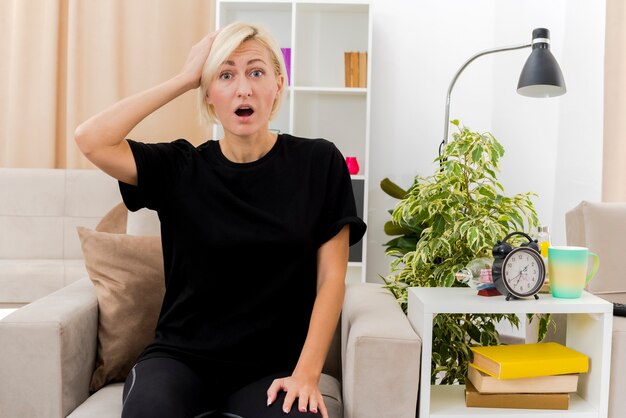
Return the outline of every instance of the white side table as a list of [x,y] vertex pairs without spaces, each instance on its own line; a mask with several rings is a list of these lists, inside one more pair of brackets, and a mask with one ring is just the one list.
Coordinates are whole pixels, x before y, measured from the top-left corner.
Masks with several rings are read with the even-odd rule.
[[[544,294],[539,295],[539,299],[515,300],[506,301],[504,296],[484,297],[476,295],[476,291],[469,288],[410,288],[408,298],[408,317],[413,327],[422,340],[419,417],[457,418],[462,417],[508,416],[534,418],[547,417],[606,418],[608,411],[609,377],[610,369],[612,324],[612,304],[585,291],[580,299],[560,299]],[[523,409],[473,408],[465,407],[464,385],[430,385],[432,346],[433,317],[439,313],[515,313],[521,316],[527,313],[556,313],[567,314],[567,325],[566,346],[583,353],[590,358],[589,372],[581,375],[579,379],[578,392],[571,397],[569,411],[559,411]]]

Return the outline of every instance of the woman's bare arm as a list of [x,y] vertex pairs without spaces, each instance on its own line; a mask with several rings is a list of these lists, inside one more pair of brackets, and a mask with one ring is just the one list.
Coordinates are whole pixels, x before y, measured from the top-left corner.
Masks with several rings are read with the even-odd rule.
[[347,266],[349,249],[349,225],[345,225],[340,232],[320,247],[317,260],[318,272],[317,294],[312,313],[307,336],[296,367],[291,376],[274,380],[267,393],[269,405],[275,401],[278,391],[287,391],[282,409],[286,412],[290,411],[297,397],[297,409],[302,412],[307,411],[320,412],[323,418],[328,418],[328,413],[318,386],[321,373],[338,321],[343,302],[345,287],[345,278]]
[[202,69],[207,58],[216,32],[206,36],[192,48],[181,72],[174,77],[152,88],[124,99],[95,115],[80,125],[75,132],[75,140],[80,150],[89,160],[106,173],[123,182],[133,185],[137,185],[137,171],[134,159],[128,143],[125,138],[132,129],[147,116],[175,98],[190,90],[197,88],[200,84]]

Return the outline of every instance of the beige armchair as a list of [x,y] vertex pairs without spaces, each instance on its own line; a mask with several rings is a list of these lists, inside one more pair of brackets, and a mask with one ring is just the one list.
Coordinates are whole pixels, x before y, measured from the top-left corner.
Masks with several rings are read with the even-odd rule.
[[[98,305],[95,289],[89,279],[85,278],[21,308],[0,322],[0,417],[91,418],[111,418],[120,416],[122,405],[122,383],[109,384],[93,394],[89,394],[89,384],[95,363],[97,345]],[[389,291],[376,284],[350,284],[347,288],[340,328],[327,361],[321,385],[331,417],[360,418],[415,418],[418,392],[421,342]]]
[[[624,261],[626,254],[626,203],[596,203],[584,201],[566,213],[566,232],[568,245],[587,247],[598,255],[600,259],[600,267],[595,278],[588,284],[587,290],[601,297],[613,302],[626,303],[626,273],[624,269]],[[609,418],[623,418],[626,410],[626,398],[623,394],[626,386],[626,317],[613,317],[611,368],[609,403]]]

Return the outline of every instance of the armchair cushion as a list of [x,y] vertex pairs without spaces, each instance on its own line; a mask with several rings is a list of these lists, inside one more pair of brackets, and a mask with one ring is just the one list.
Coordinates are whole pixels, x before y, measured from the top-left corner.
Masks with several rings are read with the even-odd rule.
[[164,293],[164,281],[163,262],[160,237],[150,236],[134,236],[93,231],[79,226],[78,231],[88,273],[96,289],[99,309],[98,330],[98,349],[95,368],[90,385],[90,391],[96,391],[109,382],[118,382],[124,380],[140,353],[153,338],[157,320]]

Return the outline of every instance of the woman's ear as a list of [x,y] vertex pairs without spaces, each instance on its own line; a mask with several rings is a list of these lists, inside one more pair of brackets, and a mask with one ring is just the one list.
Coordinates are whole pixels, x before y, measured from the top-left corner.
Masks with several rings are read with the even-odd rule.
[[278,97],[282,92],[284,86],[285,76],[284,74],[280,74],[277,78],[277,92],[276,97]]

